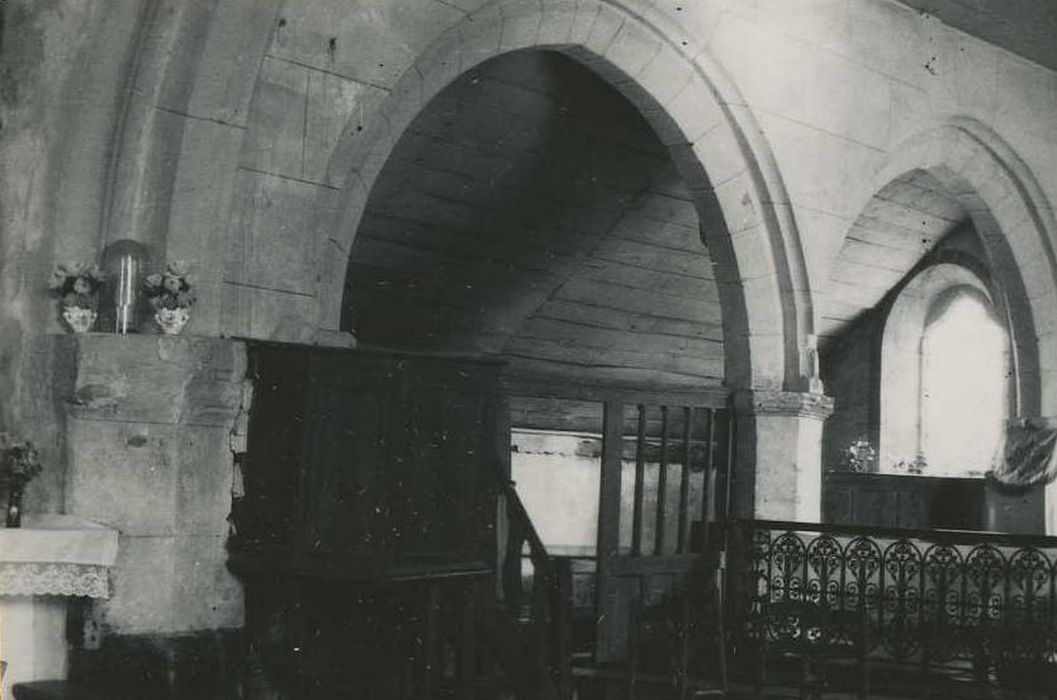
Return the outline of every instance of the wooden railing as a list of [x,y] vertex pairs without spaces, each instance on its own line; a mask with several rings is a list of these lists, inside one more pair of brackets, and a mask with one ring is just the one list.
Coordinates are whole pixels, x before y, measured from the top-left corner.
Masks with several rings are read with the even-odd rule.
[[[705,481],[702,487],[701,513],[703,523],[715,521],[717,509],[725,499],[717,499],[719,466],[713,453],[717,432],[717,411],[709,407],[659,405],[656,409],[659,415],[658,425],[648,435],[649,407],[639,403],[635,408],[634,475],[631,539],[632,556],[663,555],[670,553],[684,554],[691,551],[691,532],[690,473],[695,469],[703,472]],[[644,506],[646,494],[645,474],[647,462],[656,462],[658,466],[654,518],[653,543],[644,542]],[[667,524],[670,506],[667,501],[668,483],[673,466],[678,466],[679,487],[676,508],[676,532],[669,534]],[[674,544],[668,544],[673,533]]]
[[[502,489],[507,531],[504,557],[501,563],[501,577],[503,602],[509,614],[519,621],[526,632],[532,667],[530,693],[554,694],[563,699],[572,697],[571,648],[572,576],[568,561],[551,559],[520,498],[512,481],[503,481]],[[522,566],[525,558],[522,554],[527,544],[532,569],[530,598],[526,606],[524,587],[526,579]]]
[[[532,636],[525,649],[533,661],[535,679],[548,679],[556,697],[571,698],[574,673],[581,683],[627,686],[622,695],[632,698],[647,685],[667,684],[681,699],[726,684],[714,682],[726,669],[715,669],[723,643],[710,645],[708,679],[690,672],[692,664],[701,670],[698,638],[712,636],[722,625],[716,571],[703,572],[715,562],[716,548],[702,558],[711,525],[725,512],[727,463],[731,427],[725,394],[603,395],[572,400],[576,407],[566,415],[576,424],[563,427],[601,436],[598,540],[590,558],[592,583],[576,587],[594,591],[594,601],[580,605],[573,638],[574,566],[577,584],[583,584],[585,557],[551,557],[532,523],[512,481],[501,476],[503,543],[499,564],[501,596],[509,613],[521,619],[521,627]],[[661,666],[654,662],[660,647],[645,630],[671,635]],[[625,497],[620,481],[634,478],[631,491]],[[574,643],[578,653],[576,666],[571,665]],[[529,428],[546,430],[552,426],[526,424]]]
[[[1032,681],[1044,687],[1054,681],[1057,658],[1057,538],[963,531],[924,531],[766,521],[743,521],[730,525],[731,588],[737,591],[731,604],[742,642],[759,648],[759,683],[766,684],[768,662],[784,656],[822,665],[842,659],[857,670],[859,696],[868,696],[877,667],[908,669],[914,684],[952,683],[951,679],[1012,687],[1021,692],[1037,691]],[[884,674],[889,681],[899,675],[893,670]]]
[[[670,697],[674,700],[725,694],[727,686],[726,654],[723,613],[722,571],[717,558],[695,554],[678,554],[664,557],[651,557],[645,567],[630,559],[616,560],[611,573],[629,592],[627,605],[628,625],[627,657],[623,671],[623,697],[633,700],[640,696],[639,686],[645,682],[655,688],[666,687]],[[672,582],[658,597],[657,579],[666,579]]]
[[[657,403],[609,401],[605,405],[598,571],[598,642],[595,655],[597,671],[612,675],[609,690],[629,699],[660,691],[675,699],[722,693],[726,683],[722,644],[722,597],[718,585],[718,551],[709,538],[718,516],[725,511],[725,478],[728,454],[729,416],[722,403],[698,403],[699,397],[663,396]],[[634,464],[631,513],[624,513],[623,471],[630,462]],[[691,473],[699,474],[698,495],[692,498]],[[650,500],[653,508],[651,524],[646,512]],[[647,479],[647,470],[655,470],[656,480]],[[678,488],[670,488],[670,480],[678,478]],[[700,528],[694,541],[692,523]],[[630,524],[620,521],[630,514]]]

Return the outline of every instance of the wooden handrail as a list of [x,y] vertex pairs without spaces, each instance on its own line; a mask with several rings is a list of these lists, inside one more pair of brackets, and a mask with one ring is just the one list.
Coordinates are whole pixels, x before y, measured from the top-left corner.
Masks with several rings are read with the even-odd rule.
[[534,569],[528,634],[530,673],[537,684],[534,697],[563,699],[571,697],[571,582],[568,567],[557,564],[549,555],[515,487],[515,482],[505,478],[498,478],[499,494],[505,499],[508,528],[506,559],[502,562],[503,578],[503,594],[507,608],[516,615],[520,615],[522,595],[521,567],[523,542],[528,542],[530,559]]
[[[516,520],[523,531],[530,548],[530,558],[537,573],[541,573],[549,581],[555,581],[556,577],[553,562],[547,552],[546,547],[539,536],[529,515],[515,488],[515,481],[505,480],[500,484],[508,505],[508,518]],[[508,551],[508,556],[515,554]],[[520,557],[520,551],[515,555]]]
[[[573,558],[592,560],[596,564],[594,597],[596,602],[595,660],[608,664],[623,652],[610,650],[606,645],[619,644],[620,632],[610,628],[623,623],[604,606],[620,597],[602,585],[616,586],[624,566],[619,524],[622,499],[620,485],[624,462],[630,459],[628,437],[633,439],[636,480],[631,548],[637,567],[634,575],[675,572],[686,575],[700,556],[691,545],[691,471],[698,472],[701,463],[705,470],[701,500],[702,538],[711,540],[725,532],[720,526],[711,531],[708,521],[727,512],[724,506],[717,507],[716,436],[717,413],[726,406],[726,395],[654,394],[622,395],[608,392],[588,398],[576,396],[576,401],[604,399],[601,428],[602,452],[599,491],[599,519],[597,547],[591,556]],[[496,495],[503,499],[506,549],[501,561],[503,577],[502,591],[505,604],[533,634],[524,649],[536,676],[549,675],[560,697],[568,697],[571,689],[571,652],[572,573],[568,559],[551,557],[502,462],[496,470]],[[680,635],[680,691],[684,697],[689,691],[689,594],[683,590]],[[658,462],[657,507],[652,516],[653,535],[644,535],[645,463]],[[526,555],[535,569],[530,606],[523,606],[522,564]],[[678,465],[678,503],[665,508],[670,466],[674,472]],[[647,410],[651,405],[659,406],[659,428]],[[624,409],[637,405],[638,411],[634,416]],[[668,514],[678,515],[675,529]],[[590,425],[592,436],[598,426]]]

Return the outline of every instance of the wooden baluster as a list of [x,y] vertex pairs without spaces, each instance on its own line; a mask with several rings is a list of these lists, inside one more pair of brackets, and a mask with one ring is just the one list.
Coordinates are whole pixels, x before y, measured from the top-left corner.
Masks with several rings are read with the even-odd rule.
[[713,592],[715,597],[716,635],[718,642],[718,660],[720,683],[720,687],[725,696],[728,688],[727,654],[728,648],[728,636],[726,626],[727,604],[727,576],[726,551],[720,553],[717,570],[713,582]]
[[436,582],[430,582],[427,589],[427,607],[425,613],[425,632],[423,641],[424,651],[424,665],[422,683],[422,697],[433,697],[436,686],[441,655],[437,652],[440,644],[439,613],[441,602],[441,593],[440,584]]
[[510,517],[510,509],[504,486],[513,484],[511,458],[512,444],[510,397],[503,395],[497,398],[498,404],[493,416],[495,431],[493,442],[495,454],[494,464],[497,472],[498,482],[497,482],[495,522],[496,527],[495,538],[495,552],[494,569],[501,574],[494,578],[496,598],[503,599],[503,593],[505,565],[508,554],[505,549],[508,538],[508,530]]
[[656,529],[655,536],[655,554],[660,555],[664,554],[665,540],[666,500],[668,456],[668,406],[661,406],[661,452],[659,466],[657,489]]
[[555,661],[557,665],[558,688],[560,697],[569,699],[572,695],[572,598],[573,594],[572,563],[570,559],[562,558],[555,561],[557,581],[555,606],[556,644]]
[[462,586],[460,593],[458,644],[457,677],[456,681],[460,698],[473,698],[475,694],[476,676],[476,624],[475,626],[477,588],[479,584],[472,582]]
[[520,616],[521,607],[523,598],[522,554],[527,535],[524,524],[515,511],[514,505],[509,496],[506,501],[506,506],[508,518],[507,525],[507,542],[502,575],[504,600],[509,610]]
[[732,496],[734,487],[735,469],[737,457],[736,449],[737,433],[737,422],[732,406],[726,412],[726,443],[724,470],[722,475],[722,502],[717,511],[717,518],[725,522],[730,517],[733,505]]
[[689,683],[688,675],[689,671],[690,621],[690,588],[684,579],[676,588],[675,592],[679,596],[680,602],[679,647],[676,667],[678,675],[677,682],[677,696],[680,700],[684,700],[688,697]]
[[[254,697],[260,697],[270,690],[264,662],[264,646],[266,642],[266,632],[269,623],[268,614],[276,608],[272,599],[274,587],[267,585],[265,577],[258,575],[247,576],[244,596],[245,604],[244,622],[246,657],[246,691]],[[68,619],[75,613],[78,630],[84,623],[84,618],[88,609],[89,598],[72,598],[69,604],[72,612],[68,612]]]
[[691,422],[693,409],[687,405],[683,410],[684,425],[683,434],[683,463],[681,472],[679,501],[677,553],[685,553],[689,551],[689,483],[691,452]]
[[642,579],[634,579],[635,592],[629,598],[628,625],[628,642],[626,688],[626,699],[635,700],[640,662],[640,615],[643,603],[644,587]]
[[[715,498],[717,478],[717,471],[714,458],[714,434],[715,422],[713,409],[707,408],[705,412],[705,431],[706,447],[704,455],[704,478],[702,500],[702,523],[714,522],[716,515],[716,505]],[[703,546],[707,539],[707,534],[703,528]]]
[[303,694],[308,692],[309,680],[306,670],[310,650],[307,646],[309,641],[310,611],[306,611],[306,603],[305,581],[298,577],[290,577],[287,582],[291,605],[286,610],[287,619],[292,636],[292,645],[294,653],[293,662],[295,685],[299,692]]
[[548,681],[550,670],[550,639],[551,623],[550,604],[553,582],[543,575],[543,571],[537,571],[533,578],[532,607],[532,629],[534,637],[534,658],[536,683],[538,688]]
[[644,489],[645,453],[646,408],[643,404],[638,404],[636,453],[632,534],[632,552],[634,556],[641,556],[642,552],[643,505]]

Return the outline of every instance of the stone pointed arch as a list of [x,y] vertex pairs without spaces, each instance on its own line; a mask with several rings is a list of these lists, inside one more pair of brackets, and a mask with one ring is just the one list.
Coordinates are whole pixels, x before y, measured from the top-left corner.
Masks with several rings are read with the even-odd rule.
[[338,330],[349,253],[374,182],[404,130],[435,95],[462,73],[502,53],[527,49],[558,50],[582,62],[623,93],[644,114],[668,150],[694,198],[717,273],[727,348],[726,382],[734,388],[803,389],[800,354],[804,338],[813,332],[813,313],[805,262],[793,214],[774,158],[756,122],[722,69],[688,36],[658,17],[647,18],[609,0],[544,0],[538,4],[507,0],[489,4],[442,33],[405,74],[379,110],[379,117],[361,134],[348,131],[330,159],[328,179],[345,184],[322,204],[318,230],[319,270],[317,327]]
[[1053,243],[1057,226],[1052,207],[1029,167],[995,132],[975,120],[960,118],[913,137],[892,150],[893,157],[873,176],[861,199],[860,212],[878,191],[910,171],[923,170],[941,183],[946,193],[957,201],[969,215],[987,253],[995,285],[1005,297],[995,301],[1008,312],[1016,383],[1014,408],[1021,416],[1057,415],[1057,261]]

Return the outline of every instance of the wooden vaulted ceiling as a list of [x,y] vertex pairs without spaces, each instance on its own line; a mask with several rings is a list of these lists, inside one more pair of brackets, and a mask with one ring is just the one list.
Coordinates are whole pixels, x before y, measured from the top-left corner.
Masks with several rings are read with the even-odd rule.
[[863,312],[874,307],[939,241],[968,220],[965,210],[930,173],[918,170],[910,172],[890,183],[873,198],[852,226],[832,267],[828,285],[820,301],[820,336],[835,336]]
[[365,345],[422,350],[491,353],[508,359],[510,373],[530,377],[669,386],[716,384],[723,379],[723,349],[718,295],[708,252],[702,242],[696,210],[663,147],[634,106],[586,68],[559,53],[522,52],[504,55],[460,77],[428,105],[401,138],[374,187],[351,253],[346,294],[345,322]]

